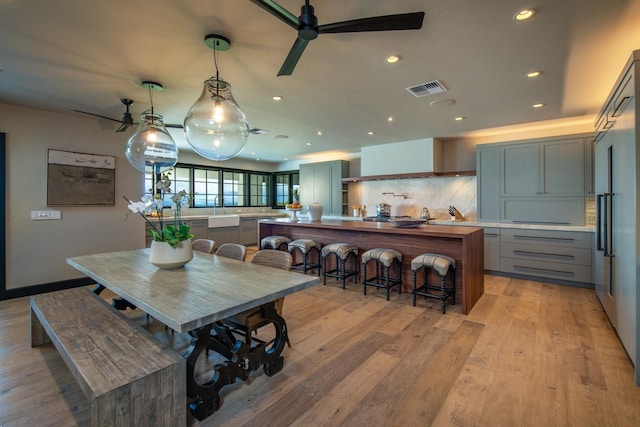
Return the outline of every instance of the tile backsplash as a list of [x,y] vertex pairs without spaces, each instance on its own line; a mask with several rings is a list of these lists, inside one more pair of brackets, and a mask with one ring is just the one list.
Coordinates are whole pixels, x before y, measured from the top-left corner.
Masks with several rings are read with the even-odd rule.
[[[402,179],[395,179],[357,182],[348,185],[349,214],[354,204],[364,206],[363,216],[376,216],[376,205],[383,203],[391,204],[391,216],[405,215],[418,218],[423,207],[427,207],[432,217],[441,220],[450,220],[448,209],[451,204],[470,221],[477,221],[476,184],[476,177],[464,176],[462,177],[449,177]],[[406,198],[399,195],[406,194]]]

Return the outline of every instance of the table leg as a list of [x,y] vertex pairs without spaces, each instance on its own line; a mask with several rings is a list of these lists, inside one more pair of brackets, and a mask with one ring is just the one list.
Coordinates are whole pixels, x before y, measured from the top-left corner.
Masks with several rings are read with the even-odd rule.
[[[252,346],[236,338],[228,328],[218,323],[208,325],[197,330],[197,338],[190,348],[187,357],[187,395],[193,399],[189,406],[190,411],[196,419],[201,420],[211,415],[220,407],[221,401],[219,394],[220,389],[228,384],[233,384],[237,378],[246,381],[249,377],[250,373],[262,367],[266,375],[271,376],[278,372],[282,369],[284,360],[281,355],[287,338],[286,324],[283,318],[276,313],[274,302],[262,305],[263,317],[273,323],[276,331],[276,335],[273,341]],[[195,368],[198,357],[208,350],[212,350],[220,354],[228,360],[224,364],[215,366],[215,371],[210,380],[202,384],[197,383],[195,376]]]

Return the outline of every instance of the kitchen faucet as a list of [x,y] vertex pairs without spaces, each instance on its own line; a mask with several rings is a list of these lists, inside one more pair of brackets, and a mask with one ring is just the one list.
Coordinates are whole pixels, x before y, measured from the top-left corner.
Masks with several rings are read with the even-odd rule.
[[214,217],[216,214],[216,209],[218,205],[218,201],[220,200],[223,210],[223,214],[226,214],[226,208],[223,196],[221,199],[217,194],[214,198],[214,202],[213,213]]

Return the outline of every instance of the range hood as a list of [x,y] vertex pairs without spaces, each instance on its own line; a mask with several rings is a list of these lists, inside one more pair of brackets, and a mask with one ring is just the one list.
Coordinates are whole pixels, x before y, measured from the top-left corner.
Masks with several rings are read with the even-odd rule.
[[390,175],[397,174],[442,172],[442,142],[434,138],[423,139],[364,147],[361,148],[361,175],[365,176],[376,175]]

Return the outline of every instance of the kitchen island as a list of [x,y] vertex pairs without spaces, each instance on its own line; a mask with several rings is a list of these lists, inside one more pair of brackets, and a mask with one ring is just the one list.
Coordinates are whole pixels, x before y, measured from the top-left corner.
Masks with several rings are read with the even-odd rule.
[[259,238],[275,235],[281,235],[293,239],[312,239],[324,246],[331,243],[341,242],[353,244],[359,248],[360,254],[370,249],[383,247],[399,251],[403,256],[402,268],[403,292],[411,294],[411,261],[415,256],[425,253],[435,253],[450,256],[456,260],[456,302],[462,304],[462,312],[467,315],[484,291],[484,237],[482,228],[464,226],[423,225],[416,228],[407,228],[395,227],[389,223],[331,220],[291,222],[287,219],[259,220]]

